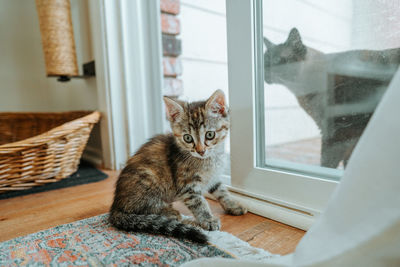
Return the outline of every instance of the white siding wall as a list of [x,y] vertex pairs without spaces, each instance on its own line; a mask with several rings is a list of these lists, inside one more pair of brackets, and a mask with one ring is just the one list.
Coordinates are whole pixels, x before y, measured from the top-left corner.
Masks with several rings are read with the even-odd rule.
[[354,4],[353,15],[352,40],[352,47],[360,49],[381,49],[396,48],[400,47],[400,2],[397,0],[382,0],[378,1],[374,0],[353,0]]
[[183,74],[182,77],[184,89],[184,98],[194,100],[204,99],[208,97],[217,89],[222,89],[227,95],[228,91],[226,29],[225,6],[225,0],[204,0],[200,1],[192,0],[181,0],[181,11],[180,15],[181,23],[182,55]]

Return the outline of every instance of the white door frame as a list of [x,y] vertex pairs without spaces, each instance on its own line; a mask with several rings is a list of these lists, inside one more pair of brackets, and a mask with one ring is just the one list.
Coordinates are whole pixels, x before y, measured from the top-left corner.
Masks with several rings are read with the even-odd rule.
[[134,153],[140,145],[144,143],[147,139],[157,133],[161,133],[164,128],[164,122],[162,114],[162,51],[159,0],[150,1],[144,0],[131,1],[127,0],[114,1],[110,0],[90,0],[89,4],[92,44],[96,67],[96,78],[98,94],[98,108],[102,113],[101,126],[101,132],[104,168],[119,169],[123,167],[128,157]]

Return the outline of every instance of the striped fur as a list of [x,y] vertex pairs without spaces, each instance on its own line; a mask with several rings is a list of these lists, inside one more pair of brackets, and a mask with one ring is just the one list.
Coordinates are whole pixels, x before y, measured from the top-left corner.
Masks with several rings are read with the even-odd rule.
[[[236,215],[244,214],[246,210],[230,198],[226,189],[217,179],[223,168],[224,141],[229,129],[229,114],[222,91],[218,91],[206,101],[190,103],[186,103],[166,98],[167,116],[171,124],[172,134],[159,135],[152,138],[137,151],[133,157],[129,159],[126,166],[122,171],[117,181],[114,198],[110,213],[110,221],[116,228],[128,231],[135,231],[166,235],[190,240],[204,244],[208,240],[200,228],[208,230],[218,230],[220,226],[219,219],[213,216],[202,194],[207,191],[214,194],[220,201],[221,205],[228,213]],[[171,207],[173,201],[181,201],[193,212],[194,220],[190,221],[181,219],[180,213]]]

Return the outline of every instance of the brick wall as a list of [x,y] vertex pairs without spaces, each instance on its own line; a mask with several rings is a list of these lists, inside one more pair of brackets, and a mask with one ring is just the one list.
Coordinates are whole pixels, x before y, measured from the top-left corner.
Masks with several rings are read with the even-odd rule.
[[181,48],[181,41],[178,37],[180,33],[180,21],[177,16],[180,11],[180,0],[160,0],[161,14],[162,43],[163,49],[163,62],[164,84],[164,95],[173,96],[180,96],[183,92],[183,86],[182,81],[179,77],[182,73],[182,65],[180,57],[182,49]]

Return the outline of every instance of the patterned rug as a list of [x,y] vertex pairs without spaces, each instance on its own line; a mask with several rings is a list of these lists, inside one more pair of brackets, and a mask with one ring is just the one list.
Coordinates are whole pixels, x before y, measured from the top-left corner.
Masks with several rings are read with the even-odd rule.
[[125,265],[154,266],[178,266],[188,261],[203,257],[216,257],[233,258],[230,254],[212,245],[201,245],[178,239],[139,233],[132,234],[118,231],[110,226],[107,220],[108,215],[104,214],[72,223],[59,226],[46,230],[0,243],[0,266],[41,266],[45,265],[58,266],[107,266],[112,265],[116,266]]

